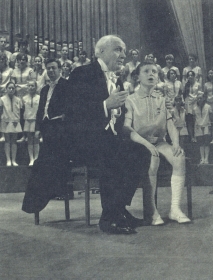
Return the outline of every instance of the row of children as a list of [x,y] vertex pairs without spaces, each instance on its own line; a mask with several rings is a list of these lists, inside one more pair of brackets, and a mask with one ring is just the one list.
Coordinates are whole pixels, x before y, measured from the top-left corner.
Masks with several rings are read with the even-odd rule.
[[[7,42],[7,38],[1,35],[0,40],[0,53],[5,53],[8,59],[8,65],[12,68],[17,68],[18,66],[17,60],[17,56],[19,53],[24,54],[26,54],[28,58],[28,63],[27,63],[29,67],[33,67],[34,65],[34,60],[33,56],[31,56],[28,50],[29,45],[27,40],[19,40],[18,42],[18,46],[17,50],[13,53],[12,53],[7,50],[6,49],[8,44]],[[69,50],[67,46],[63,46],[61,51],[60,54],[60,58],[58,58],[62,66],[65,62],[68,62],[71,66],[72,70],[80,66],[85,65],[90,63],[90,59],[88,58],[87,57],[87,52],[83,50],[79,50],[79,56],[73,58],[73,61],[69,59]],[[42,60],[42,68],[45,69],[45,62],[48,57],[49,59],[50,53],[49,46],[44,44],[40,47],[40,50],[38,54],[38,55]]]
[[[17,137],[18,133],[24,132],[27,136],[28,142],[28,149],[30,161],[29,166],[33,165],[35,159],[37,159],[39,151],[39,135],[35,133],[35,123],[40,97],[37,93],[37,85],[36,81],[32,80],[27,82],[28,92],[21,100],[16,94],[16,86],[14,82],[10,81],[6,84],[6,91],[5,95],[0,98],[1,130],[4,136],[5,140],[5,144],[6,166],[19,166],[16,162],[17,146]],[[23,116],[24,122],[22,126],[21,121],[21,114],[23,110]]]

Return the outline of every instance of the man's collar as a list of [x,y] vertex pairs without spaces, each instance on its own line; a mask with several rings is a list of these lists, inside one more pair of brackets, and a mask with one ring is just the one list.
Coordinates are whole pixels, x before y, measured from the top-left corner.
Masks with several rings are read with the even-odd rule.
[[50,79],[49,85],[52,86],[56,86],[54,85],[58,84],[58,82],[61,77],[61,76],[60,74],[59,78],[54,81],[51,81]]
[[107,66],[103,60],[99,58],[97,60],[100,65],[103,72],[109,72],[109,70]]

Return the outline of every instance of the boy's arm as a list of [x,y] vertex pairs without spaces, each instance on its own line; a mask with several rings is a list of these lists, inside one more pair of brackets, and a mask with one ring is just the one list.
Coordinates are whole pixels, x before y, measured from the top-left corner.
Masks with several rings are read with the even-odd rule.
[[132,120],[127,118],[125,118],[123,130],[125,134],[130,136],[130,138],[132,141],[145,146],[151,153],[152,156],[159,156],[159,154],[155,146],[150,143],[144,138],[137,133],[132,127]]
[[185,153],[184,152],[180,146],[179,145],[179,136],[178,131],[174,124],[172,119],[168,119],[167,122],[167,127],[169,135],[172,141],[173,151],[173,155],[177,157],[181,154]]

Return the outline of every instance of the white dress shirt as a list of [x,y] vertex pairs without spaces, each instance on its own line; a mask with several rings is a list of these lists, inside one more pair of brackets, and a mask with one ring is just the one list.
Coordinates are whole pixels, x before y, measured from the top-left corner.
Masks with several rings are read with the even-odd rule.
[[[104,62],[104,61],[99,58],[98,59],[98,63],[100,64],[101,68],[105,75],[106,79],[107,86],[109,95],[110,95],[112,91],[116,89],[116,84],[117,78],[114,72],[109,71],[107,66]],[[120,112],[120,109],[111,109],[111,119],[110,121],[105,128],[106,131],[109,127],[110,126],[114,135],[117,135],[117,133],[114,128],[115,122],[116,124],[116,119],[120,113],[118,113],[118,111]],[[106,105],[106,100],[104,100],[103,105],[106,118],[107,116],[108,118],[108,111]]]

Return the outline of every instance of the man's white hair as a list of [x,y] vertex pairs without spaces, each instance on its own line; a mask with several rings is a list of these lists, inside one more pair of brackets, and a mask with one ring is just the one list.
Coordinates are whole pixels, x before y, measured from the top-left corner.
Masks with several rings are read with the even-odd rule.
[[95,46],[95,57],[99,58],[101,55],[102,51],[106,46],[107,45],[111,43],[111,41],[116,40],[120,40],[122,41],[120,37],[116,35],[107,35],[102,37],[98,40],[98,41]]

